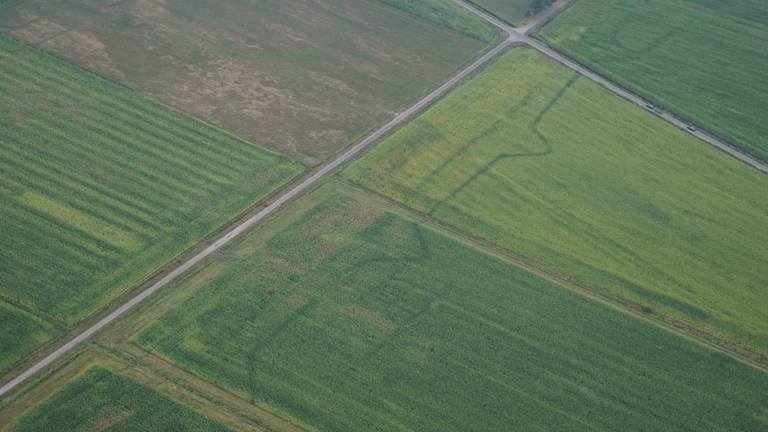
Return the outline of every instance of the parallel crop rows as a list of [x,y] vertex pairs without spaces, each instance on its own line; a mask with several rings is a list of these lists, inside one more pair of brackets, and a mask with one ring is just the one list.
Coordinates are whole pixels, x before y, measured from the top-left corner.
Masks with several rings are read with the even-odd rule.
[[297,173],[301,168],[282,157],[149,100],[5,36],[0,36],[0,157],[0,243],[0,296],[48,318],[70,325],[91,312],[142,277]]
[[275,220],[228,249],[229,263],[212,271],[195,295],[154,322],[133,341],[175,364],[260,405],[270,407],[322,430],[364,431],[508,431],[511,424],[522,430],[634,430],[675,431],[687,426],[700,431],[727,427],[754,431],[766,426],[758,408],[768,396],[759,392],[767,378],[762,373],[649,324],[584,297],[394,213],[362,194],[352,196],[346,188],[328,185],[306,197]]

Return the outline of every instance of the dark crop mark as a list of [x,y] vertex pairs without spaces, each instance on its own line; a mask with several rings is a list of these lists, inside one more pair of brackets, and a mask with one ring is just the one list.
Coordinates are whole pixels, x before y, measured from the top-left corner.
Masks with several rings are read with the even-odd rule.
[[256,373],[259,365],[265,363],[259,360],[258,356],[261,351],[271,345],[272,341],[291,325],[306,314],[318,304],[317,299],[307,302],[307,303],[294,311],[284,320],[275,325],[265,336],[256,342],[252,349],[246,353],[246,364],[248,375],[248,387],[251,397],[251,403],[256,403],[256,396],[259,392],[260,388]]
[[[456,160],[466,152],[466,150],[487,136],[492,132],[495,132],[502,122],[501,120],[496,122],[489,128],[482,131],[462,146],[452,155],[447,159],[435,170],[431,174],[420,181],[414,188],[416,191],[420,191],[423,185],[432,178],[436,176],[449,165]],[[519,102],[515,104],[507,111],[506,116],[511,117],[520,110],[528,105],[530,101],[538,90],[538,86],[530,90]]]
[[[574,84],[579,77],[575,72],[565,84],[548,102],[537,115],[529,125],[529,129],[534,133],[543,145],[544,149],[536,152],[522,153],[510,153],[500,154],[487,164],[479,169],[468,178],[445,198],[437,203],[427,211],[427,215],[431,217],[439,208],[448,202],[479,178],[485,174],[499,162],[506,159],[528,157],[540,157],[550,155],[553,151],[550,141],[540,132],[539,126],[544,117],[564,95],[569,88]],[[486,130],[483,135],[490,133],[489,130],[493,130],[500,125],[501,120]],[[524,105],[519,107],[515,107],[507,114],[512,114]],[[527,104],[528,95],[523,101]],[[471,145],[475,140],[467,145]]]

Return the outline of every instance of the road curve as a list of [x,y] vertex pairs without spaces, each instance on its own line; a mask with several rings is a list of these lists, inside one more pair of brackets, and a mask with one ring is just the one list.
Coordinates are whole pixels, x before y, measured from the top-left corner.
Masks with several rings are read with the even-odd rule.
[[[463,0],[454,0],[460,5],[503,31],[509,35],[508,39],[528,45],[554,60],[599,84],[614,93],[645,109],[648,106],[653,106],[652,102],[648,101],[578,63],[528,35],[532,31],[544,24],[557,13],[570,4],[572,0],[559,0],[528,21],[521,27],[515,28],[508,25],[492,15]],[[768,163],[763,162],[747,154],[733,146],[698,128],[690,131],[687,127],[691,124],[669,112],[659,112],[658,116],[709,144],[762,172],[768,175]]]
[[395,117],[380,128],[349,148],[335,159],[323,166],[300,183],[281,195],[270,204],[254,215],[240,223],[203,250],[193,256],[168,273],[149,287],[111,312],[99,321],[76,336],[48,355],[0,387],[0,398],[35,374],[48,366],[124,314],[129,310],[171,282],[179,276],[213,253],[274,212],[290,200],[296,197],[380,138],[435,101],[483,65],[504,51],[510,44],[519,40],[510,36],[463,69],[438,88]]

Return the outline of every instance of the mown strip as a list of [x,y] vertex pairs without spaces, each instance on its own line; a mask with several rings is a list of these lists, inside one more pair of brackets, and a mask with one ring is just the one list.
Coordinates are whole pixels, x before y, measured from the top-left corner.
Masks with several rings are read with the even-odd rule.
[[572,292],[402,216],[368,196],[337,185],[327,185],[294,203],[280,218],[263,225],[223,251],[227,260],[215,260],[203,279],[195,278],[196,293],[134,337],[134,342],[230,391],[324,431],[509,431],[512,424],[516,430],[761,430],[768,427],[766,416],[768,375],[650,324]]

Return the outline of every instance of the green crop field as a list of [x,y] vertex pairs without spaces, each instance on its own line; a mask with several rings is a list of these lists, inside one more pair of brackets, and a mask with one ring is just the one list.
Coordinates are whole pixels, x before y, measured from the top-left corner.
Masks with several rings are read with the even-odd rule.
[[522,24],[526,19],[542,10],[555,1],[553,0],[471,0],[471,2],[477,5],[499,17],[511,24],[516,25]]
[[119,432],[162,431],[166,432],[179,431],[233,431],[230,428],[130,378],[105,368],[95,366],[88,369],[64,387],[20,417],[16,422],[3,429],[8,432],[43,432],[56,431],[81,432],[102,431]]
[[[244,138],[265,145],[313,165],[329,157],[430,90],[486,48],[489,44],[375,0],[328,0],[323,2],[295,0],[189,0],[143,1],[31,0],[10,3],[0,11],[1,29],[185,111],[190,112]],[[455,22],[470,20],[458,17]]]
[[0,300],[0,371],[7,367],[27,352],[48,340],[55,333],[51,324]]
[[[147,99],[9,37],[0,34],[0,221],[0,296],[39,312],[42,317],[71,325],[96,310],[184,250],[302,171],[299,164]],[[42,339],[46,333],[24,317],[3,306],[3,326],[19,325],[32,340]],[[3,341],[20,345],[3,345],[3,359],[29,345],[21,337]]]
[[427,19],[431,20],[477,39],[485,41],[493,44],[501,38],[501,32],[497,29],[476,15],[470,13],[463,7],[458,4],[453,0],[379,0],[393,6]]
[[490,67],[374,148],[344,172],[347,178],[469,233],[601,290],[644,303],[655,311],[670,314],[762,352],[768,352],[768,274],[765,270],[768,254],[768,180],[766,176],[620,98],[528,48],[513,48]]
[[512,424],[516,430],[761,430],[767,428],[768,375],[652,325],[565,289],[398,214],[362,192],[328,184],[286,210],[280,218],[258,228],[224,251],[225,259],[208,261],[212,269],[194,295],[135,336],[134,342],[228,390],[323,431],[509,431]]
[[540,35],[545,41],[595,70],[711,131],[759,158],[768,161],[768,103],[768,80],[765,75],[768,67],[768,3],[764,0],[646,0],[641,3],[625,0],[579,0],[540,31]]

